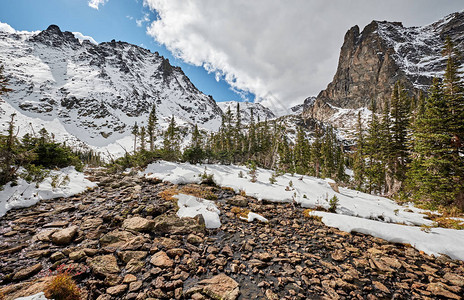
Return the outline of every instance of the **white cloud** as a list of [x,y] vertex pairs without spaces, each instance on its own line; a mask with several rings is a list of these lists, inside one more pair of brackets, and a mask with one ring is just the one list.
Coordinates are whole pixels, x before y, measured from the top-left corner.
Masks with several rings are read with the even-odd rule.
[[88,6],[90,7],[98,10],[100,5],[104,6],[103,5],[109,0],[89,0],[88,2]]
[[374,19],[400,21],[408,20],[405,25],[420,25],[431,22],[453,11],[462,9],[462,2],[450,0],[444,0],[439,3],[435,0],[400,0],[384,1],[360,0],[356,1],[336,0],[327,1],[311,0],[293,0],[289,1],[267,0],[242,0],[228,1],[206,0],[144,0],[144,5],[157,12],[160,17],[148,26],[147,33],[160,43],[165,45],[174,55],[189,63],[200,66],[211,72],[222,74],[224,79],[234,88],[256,93],[257,99],[270,106],[285,107],[302,102],[307,96],[316,95],[330,82],[336,70],[339,52],[345,32],[356,23],[362,28]]
[[15,33],[16,33],[16,30],[9,25],[10,24],[0,22],[0,32]]
[[96,45],[98,44],[92,37],[83,35],[82,33],[78,32],[73,32],[74,36],[80,41],[81,44],[84,40],[87,40]]
[[136,23],[138,27],[142,27],[144,23],[145,23],[150,21],[149,16],[149,15],[147,12],[141,19],[137,19],[136,22]]

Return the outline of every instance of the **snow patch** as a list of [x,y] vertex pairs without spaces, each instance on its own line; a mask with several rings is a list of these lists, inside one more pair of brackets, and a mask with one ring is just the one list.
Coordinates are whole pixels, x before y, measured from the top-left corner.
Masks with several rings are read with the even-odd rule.
[[16,298],[15,300],[48,300],[48,298],[46,298],[44,293],[42,292],[41,292],[34,295],[23,297]]
[[248,222],[254,222],[252,221],[256,220],[267,223],[269,221],[266,218],[256,213],[250,212],[249,212],[246,218],[240,216],[240,219],[245,220]]
[[357,232],[374,236],[393,243],[403,243],[410,244],[415,248],[424,252],[430,255],[434,255],[445,254],[454,259],[464,260],[464,230],[459,230],[440,228],[431,228],[428,230],[418,227],[400,225],[396,224],[388,224],[377,221],[345,215],[315,211],[310,213],[322,217],[322,222],[329,227],[334,227],[346,232]]
[[86,40],[90,42],[95,45],[98,45],[98,41],[97,43],[92,37],[83,35],[82,33],[78,32],[72,32],[77,39],[78,39],[81,44]]
[[0,217],[4,216],[9,210],[17,208],[29,207],[36,204],[41,200],[52,199],[62,197],[68,197],[85,191],[86,189],[96,187],[96,183],[91,182],[85,178],[83,173],[76,171],[74,167],[69,167],[59,170],[52,170],[45,180],[37,186],[35,182],[29,183],[20,177],[17,181],[17,185],[11,187],[11,182],[6,184],[0,192]]
[[184,217],[194,217],[198,215],[202,215],[204,219],[206,228],[220,228],[221,224],[219,216],[220,212],[219,210],[213,201],[208,200],[189,195],[179,194],[172,197],[178,198],[178,205],[179,209],[176,215],[181,218]]

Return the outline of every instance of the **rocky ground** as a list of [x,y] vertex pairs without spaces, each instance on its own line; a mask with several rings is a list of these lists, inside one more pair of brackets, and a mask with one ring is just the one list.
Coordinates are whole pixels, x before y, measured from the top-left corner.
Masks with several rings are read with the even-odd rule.
[[[393,244],[362,234],[351,234],[327,227],[316,219],[306,218],[303,210],[290,204],[265,203],[252,198],[236,195],[230,190],[207,186],[190,185],[181,187],[133,176],[116,175],[111,177],[96,174],[94,179],[101,182],[97,188],[75,197],[43,201],[33,207],[11,211],[0,220],[0,298],[10,299],[41,292],[54,275],[69,267],[80,288],[84,299],[314,299],[462,299],[464,292],[464,263],[442,256],[437,258],[420,252],[407,245]],[[214,230],[205,229],[200,217],[180,219],[175,216],[176,204],[168,197],[176,190],[205,195],[216,200],[221,210],[221,228]],[[237,214],[245,208],[268,218],[268,223],[248,223],[239,219]]]

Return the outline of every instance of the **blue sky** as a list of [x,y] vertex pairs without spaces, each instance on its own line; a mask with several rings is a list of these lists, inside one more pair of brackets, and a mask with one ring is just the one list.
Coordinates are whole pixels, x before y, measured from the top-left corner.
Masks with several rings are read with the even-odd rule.
[[[193,83],[204,93],[213,96],[216,101],[227,101],[232,100],[241,101],[241,96],[231,90],[229,85],[223,80],[217,82],[213,74],[200,67],[185,63],[181,60],[174,57],[164,46],[159,44],[150,36],[145,33],[148,22],[143,22],[141,26],[137,26],[136,20],[141,20],[147,15],[152,22],[156,17],[155,13],[142,5],[142,0],[111,0],[100,6],[98,10],[89,7],[88,0],[0,0],[0,22],[7,23],[17,30],[33,31],[46,29],[50,24],[56,24],[64,31],[80,32],[85,35],[93,37],[98,42],[109,41],[113,39],[128,42],[149,49],[153,52],[157,51],[163,56],[168,58],[173,65],[180,66]],[[247,100],[253,100],[255,96],[250,93],[246,93]]]

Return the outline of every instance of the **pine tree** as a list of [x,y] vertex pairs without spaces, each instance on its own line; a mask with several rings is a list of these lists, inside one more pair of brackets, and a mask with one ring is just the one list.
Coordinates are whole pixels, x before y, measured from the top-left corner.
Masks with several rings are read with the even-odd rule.
[[354,180],[355,187],[359,190],[361,190],[365,179],[365,170],[364,149],[365,145],[364,144],[364,136],[361,117],[361,112],[358,112],[356,133],[356,142],[354,158],[353,164]]
[[456,154],[458,156],[460,152],[464,156],[464,147],[463,149],[464,141],[464,85],[461,72],[459,70],[459,60],[460,54],[449,36],[446,39],[443,54],[447,59],[447,63],[443,81],[444,87],[444,96],[448,103],[448,110],[450,115],[449,122],[449,128]]
[[384,172],[384,165],[382,161],[381,145],[379,133],[380,131],[380,125],[376,111],[376,106],[374,101],[371,106],[372,113],[366,138],[365,139],[365,145],[364,149],[366,160],[366,176],[368,183],[368,192],[370,193],[374,192],[381,193],[384,186],[385,173]]
[[165,158],[169,160],[177,160],[179,156],[180,145],[179,136],[179,130],[177,127],[174,116],[172,116],[170,120],[170,122],[166,131],[164,134],[163,149]]
[[11,119],[8,123],[7,137],[1,137],[0,144],[0,185],[3,185],[8,182],[14,179],[15,174],[17,169],[14,165],[15,156],[17,151],[17,145],[14,130],[15,126],[14,121],[16,114],[12,114]]
[[320,177],[320,173],[322,156],[322,145],[321,140],[322,134],[322,130],[320,127],[320,125],[316,125],[316,127],[314,131],[314,141],[311,148],[312,152],[311,151],[311,155],[314,171],[315,169],[315,175],[316,177]]
[[256,127],[254,117],[254,113],[253,108],[250,108],[250,120],[248,134],[249,138],[249,152],[251,156],[254,156],[257,149],[256,136]]
[[448,104],[443,91],[443,85],[435,78],[428,97],[423,115],[415,121],[414,125],[412,162],[410,168],[407,173],[408,181],[408,188],[416,199],[423,200],[429,200],[436,204],[448,204],[454,200],[456,191],[456,186],[452,183],[453,171],[453,165],[452,152],[450,148],[450,136],[448,132],[449,115],[448,110]]
[[185,149],[183,154],[184,160],[186,160],[193,164],[195,164],[201,162],[205,157],[205,153],[202,147],[202,139],[201,134],[198,128],[197,124],[195,124],[192,131],[192,137],[191,142],[188,148]]
[[139,128],[137,123],[136,121],[133,127],[132,126],[132,130],[131,132],[134,137],[134,153],[138,152],[137,151],[137,137],[139,134]]
[[405,180],[406,167],[408,155],[407,146],[407,130],[409,126],[409,116],[410,100],[403,85],[399,83],[396,83],[394,89],[394,94],[392,97],[391,106],[392,128],[391,126],[392,136],[392,142],[391,153],[393,161],[392,172],[394,181],[401,182]]
[[156,106],[153,104],[152,108],[149,115],[147,127],[147,132],[149,139],[150,151],[153,152],[154,150],[154,143],[156,132],[157,121],[156,110]]
[[146,149],[146,131],[145,126],[142,126],[140,130],[140,145],[141,151],[145,151]]
[[295,171],[296,173],[306,175],[304,174],[309,174],[309,170],[311,157],[311,147],[308,140],[307,140],[304,132],[301,126],[297,130],[297,135],[295,144],[294,149]]
[[237,162],[238,158],[242,153],[243,147],[243,136],[241,132],[242,131],[241,116],[240,108],[240,104],[237,102],[235,118],[236,118],[235,122],[234,135],[234,143],[235,147],[234,152],[234,162]]

